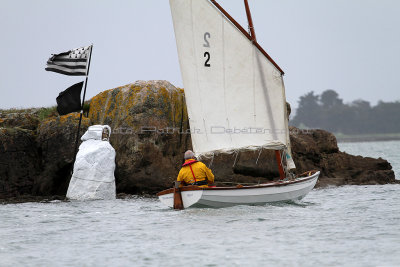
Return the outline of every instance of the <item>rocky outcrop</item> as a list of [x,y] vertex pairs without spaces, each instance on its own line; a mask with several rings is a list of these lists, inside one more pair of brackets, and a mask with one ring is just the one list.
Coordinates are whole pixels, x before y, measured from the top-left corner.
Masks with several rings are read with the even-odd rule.
[[[33,194],[38,195],[65,195],[67,191],[73,165],[74,152],[77,129],[80,115],[77,113],[72,113],[67,115],[50,118],[41,122],[37,130],[37,146],[40,156],[42,169],[40,175],[36,176]],[[82,136],[90,125],[90,119],[83,117],[82,119],[80,135]]]
[[338,185],[352,185],[381,184],[394,183],[396,182],[393,170],[389,162],[381,158],[377,159],[351,155],[339,151],[336,139],[334,135],[323,130],[300,130],[293,127],[290,135],[294,160],[297,166],[297,171],[301,173],[305,171],[316,169],[322,171],[317,186]]
[[13,112],[15,113],[1,114],[0,112],[0,127],[7,128],[15,128],[15,127],[28,130],[35,131],[38,126],[39,122],[39,119],[37,115],[33,113],[19,113]]
[[[183,90],[175,87],[166,81],[139,81],[131,84],[105,91],[91,99],[89,117],[83,119],[81,135],[89,125],[100,124],[109,124],[113,130],[110,142],[117,152],[115,174],[118,193],[142,194],[153,193],[170,186],[175,179],[182,163],[182,155],[191,145],[190,133]],[[71,174],[76,130],[79,114],[74,113],[66,116],[55,116],[41,121],[36,115],[19,114],[0,118],[0,199],[24,194],[41,195],[65,195]],[[326,131],[318,130],[301,131],[291,127],[291,137],[293,156],[299,172],[315,169],[322,170],[318,186],[354,184],[382,184],[395,182],[394,174],[389,163],[385,160],[353,156],[339,151],[335,137]],[[253,183],[264,182],[279,175],[274,152],[263,150],[216,155],[213,159],[202,159],[207,164],[211,164],[217,181],[229,183]]]
[[15,127],[17,128],[0,128],[0,198],[18,197],[22,195],[31,194],[35,178],[40,172],[40,161],[34,134],[32,131]]
[[183,90],[177,88],[165,81],[153,81],[149,82],[139,81],[138,82],[100,93],[92,99],[89,118],[93,124],[109,124],[113,130],[110,141],[117,153],[116,160],[117,169],[115,173],[117,184],[117,192],[134,193],[154,192],[170,186],[176,175],[182,160],[182,154],[191,146],[189,134],[178,134],[188,129],[188,122]]
[[[28,195],[42,196],[61,195],[65,195],[68,185],[74,153],[74,147],[76,135],[76,131],[80,115],[75,113],[63,116],[53,117],[40,121],[38,115],[34,112],[18,114],[16,113],[6,114],[1,116],[0,127],[0,198],[20,197],[22,198]],[[82,135],[89,125],[89,119],[83,117],[81,131]]]

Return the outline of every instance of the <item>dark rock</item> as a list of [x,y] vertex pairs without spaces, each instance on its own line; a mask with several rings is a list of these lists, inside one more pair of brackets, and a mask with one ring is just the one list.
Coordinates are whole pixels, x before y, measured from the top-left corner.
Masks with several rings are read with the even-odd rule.
[[288,120],[290,118],[291,112],[291,107],[290,103],[286,102],[287,114]]
[[[38,129],[37,146],[40,155],[42,167],[42,173],[36,178],[33,190],[34,195],[65,195],[67,191],[73,165],[74,152],[77,129],[80,114],[76,113],[73,113],[59,117],[56,117],[45,120],[41,122]],[[88,118],[83,117],[80,132],[80,136],[82,136],[90,124]]]
[[9,128],[17,127],[23,129],[31,130],[33,131],[37,129],[39,123],[39,119],[37,115],[29,113],[9,113],[7,114],[0,114],[0,127]]
[[290,137],[292,146],[293,158],[297,166],[297,172],[300,173],[310,170],[320,170],[321,174],[316,186],[337,185],[355,185],[378,184],[396,183],[394,173],[389,162],[381,158],[377,159],[351,155],[339,151],[335,136],[328,132],[321,130],[300,130],[291,126],[291,133]]
[[34,135],[33,131],[17,128],[0,128],[0,198],[17,197],[31,194],[35,178],[40,174],[40,162]]
[[[275,157],[274,151],[263,150],[260,155],[260,151],[239,151],[238,153],[230,154],[220,154],[213,157],[211,168],[216,178],[216,184],[224,183],[223,184],[231,183],[254,184],[266,182],[279,178],[279,173]],[[205,159],[204,162],[209,166],[211,162],[211,159]]]

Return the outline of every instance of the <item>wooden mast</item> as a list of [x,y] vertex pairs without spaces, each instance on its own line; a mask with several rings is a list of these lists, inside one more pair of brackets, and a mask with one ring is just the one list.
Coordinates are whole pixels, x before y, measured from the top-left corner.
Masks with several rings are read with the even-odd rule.
[[[250,9],[248,4],[248,0],[244,0],[245,10],[246,8],[246,13],[248,21],[248,25],[250,32],[251,40],[255,43],[257,43],[257,41],[256,37],[253,23]],[[277,161],[280,178],[281,180],[285,178],[285,173],[282,165],[282,161],[281,154],[279,150],[275,150],[276,161]]]
[[244,0],[245,7],[248,21],[250,33],[252,41],[257,42],[254,28],[251,14],[250,9],[248,4],[248,0]]
[[281,154],[279,150],[275,150],[275,154],[278,165],[279,175],[280,173],[280,178],[281,180],[285,178],[285,176],[286,176],[282,165]]

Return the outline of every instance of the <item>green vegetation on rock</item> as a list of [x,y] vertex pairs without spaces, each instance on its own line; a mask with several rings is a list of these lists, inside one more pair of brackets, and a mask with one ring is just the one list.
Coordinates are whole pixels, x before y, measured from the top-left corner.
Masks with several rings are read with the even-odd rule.
[[38,116],[40,121],[44,121],[43,120],[48,118],[57,116],[58,115],[56,106],[52,106],[54,107],[44,108],[40,108],[38,112],[37,113]]

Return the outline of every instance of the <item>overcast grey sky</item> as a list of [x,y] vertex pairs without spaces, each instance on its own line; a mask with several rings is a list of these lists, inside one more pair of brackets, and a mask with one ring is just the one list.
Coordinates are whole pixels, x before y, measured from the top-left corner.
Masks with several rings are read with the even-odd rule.
[[[1,63],[0,68],[0,108],[52,106],[56,104],[55,99],[60,92],[76,82],[82,81],[84,77],[71,77],[44,71],[45,64],[50,55],[93,43],[94,47],[88,84],[87,99],[104,90],[141,80],[164,79],[182,88],[178,59],[168,0],[70,0],[66,1],[44,0],[0,0]],[[327,89],[335,89],[346,102],[362,98],[374,104],[379,100],[389,101],[400,100],[400,1],[393,0],[249,0],[258,41],[285,72],[286,95],[289,102],[296,107],[299,96],[311,91],[319,93]],[[219,0],[220,4],[247,29],[243,0]]]

